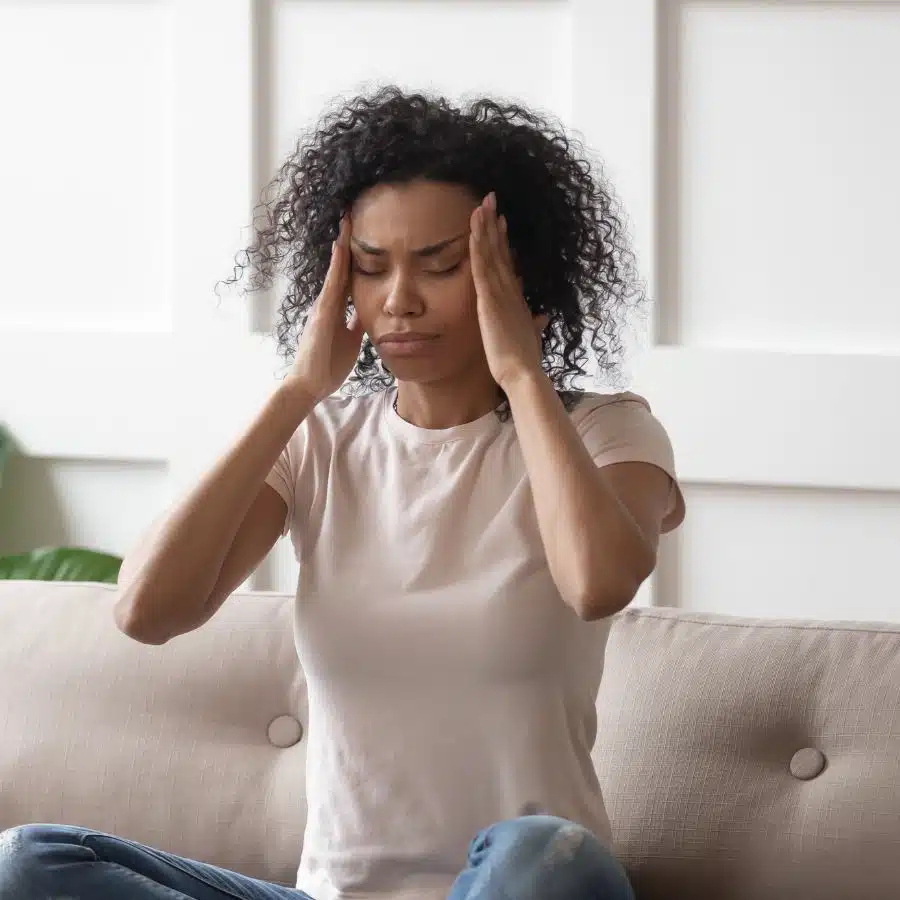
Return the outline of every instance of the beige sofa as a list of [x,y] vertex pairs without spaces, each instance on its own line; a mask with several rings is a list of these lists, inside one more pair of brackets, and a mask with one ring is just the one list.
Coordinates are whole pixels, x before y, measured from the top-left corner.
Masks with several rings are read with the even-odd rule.
[[[900,626],[753,621],[658,610],[629,610],[613,625],[599,707],[599,736],[595,753],[618,843],[641,899],[864,900],[900,897]],[[289,596],[236,594],[205,628],[158,648],[135,644],[116,631],[111,614],[115,590],[93,585],[0,582],[0,780],[0,828],[36,820],[81,824],[292,885],[304,826],[305,687],[293,649]]]

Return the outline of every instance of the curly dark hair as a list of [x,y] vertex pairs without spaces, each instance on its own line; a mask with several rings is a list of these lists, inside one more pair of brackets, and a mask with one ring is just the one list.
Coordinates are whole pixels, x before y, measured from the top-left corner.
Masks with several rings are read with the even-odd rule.
[[[254,209],[254,243],[236,256],[232,285],[249,269],[248,290],[271,288],[276,272],[288,280],[275,331],[281,352],[290,359],[311,307],[324,282],[340,219],[364,190],[380,183],[405,183],[419,178],[469,187],[476,201],[493,190],[508,222],[508,237],[531,313],[550,316],[543,338],[543,367],[562,397],[570,397],[592,354],[601,376],[616,376],[623,352],[622,332],[628,312],[642,304],[646,291],[637,276],[619,205],[597,166],[590,163],[582,143],[565,133],[559,122],[516,104],[483,97],[458,107],[443,97],[386,86],[368,95],[336,101],[308,133],[303,134]],[[350,393],[364,393],[389,387],[394,377],[384,369],[367,338],[347,386]]]

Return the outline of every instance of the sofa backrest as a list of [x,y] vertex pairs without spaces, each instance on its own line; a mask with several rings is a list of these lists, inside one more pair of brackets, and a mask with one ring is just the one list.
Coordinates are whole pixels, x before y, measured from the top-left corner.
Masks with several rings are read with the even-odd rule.
[[598,736],[594,755],[618,845],[641,900],[667,900],[674,896],[764,900],[877,900],[900,895],[900,625],[751,620],[662,609],[626,610],[611,631],[605,676],[600,690]]
[[[655,609],[626,611],[612,628],[599,704],[595,759],[618,843],[642,900],[671,897],[854,900],[892,896],[900,882],[900,627],[754,621]],[[0,581],[0,784],[0,828],[35,821],[81,824],[289,885],[294,882],[305,822],[305,689],[293,646],[290,596],[237,593],[205,627],[160,647],[141,646],[118,633],[112,621],[113,587]]]
[[160,646],[140,645],[117,631],[112,616],[115,590],[110,586],[0,582],[0,725],[4,725],[0,751],[0,828],[34,821],[84,825],[257,876],[294,884],[305,822],[305,740],[280,747],[268,735],[287,745],[285,723],[305,721],[305,694],[293,643],[289,598],[281,595],[235,595],[205,627]]

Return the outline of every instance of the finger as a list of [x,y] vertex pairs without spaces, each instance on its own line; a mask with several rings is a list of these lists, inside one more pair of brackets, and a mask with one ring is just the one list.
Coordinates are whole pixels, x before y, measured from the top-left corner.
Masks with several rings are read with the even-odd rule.
[[500,216],[498,220],[499,244],[499,252],[504,282],[510,291],[522,292],[521,280],[517,274],[515,265],[513,261],[511,247],[508,238],[508,226],[505,216]]
[[474,210],[471,220],[470,256],[473,278],[480,293],[495,295],[502,288],[502,284],[498,278],[488,235],[487,213],[485,205],[481,205]]
[[349,214],[345,213],[340,220],[337,242],[340,246],[349,249],[350,245],[351,222],[350,219]]
[[510,272],[514,273],[515,269],[513,263],[511,249],[508,236],[508,224],[505,215],[499,216],[499,226],[501,237],[500,245],[502,257]]
[[506,286],[496,267],[486,259],[482,266],[483,271],[480,280],[475,282],[478,292],[493,303],[505,304],[509,294]]
[[480,253],[485,270],[485,276],[497,264],[497,250],[495,233],[495,216],[492,210],[490,199],[493,195],[489,194],[475,211],[474,215],[475,225],[473,232],[477,240]]
[[473,278],[477,285],[485,280],[485,264],[483,240],[482,206],[475,208],[470,218],[470,239],[469,243],[470,257],[470,262]]
[[505,287],[511,290],[516,288],[515,269],[512,262],[511,252],[508,241],[508,229],[505,217],[497,215],[497,202],[495,193],[491,192],[485,199],[484,203],[486,223],[485,227],[492,267],[496,270],[498,279]]
[[483,202],[483,215],[485,235],[490,255],[497,261],[500,257],[500,249],[499,232],[497,214],[497,202],[495,192],[490,192],[485,198]]
[[332,244],[331,258],[320,298],[324,304],[331,308],[343,309],[346,296],[346,290],[349,271],[349,223],[346,216],[341,222],[338,238]]

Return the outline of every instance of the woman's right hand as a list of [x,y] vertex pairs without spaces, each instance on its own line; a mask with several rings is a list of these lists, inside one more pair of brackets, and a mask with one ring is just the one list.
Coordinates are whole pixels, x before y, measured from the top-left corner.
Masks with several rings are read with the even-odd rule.
[[328,397],[340,388],[356,363],[362,346],[363,330],[355,309],[348,323],[345,316],[349,279],[350,257],[350,220],[346,215],[341,221],[338,238],[333,244],[331,260],[323,287],[312,308],[300,338],[293,366],[286,380],[296,384],[316,403]]

